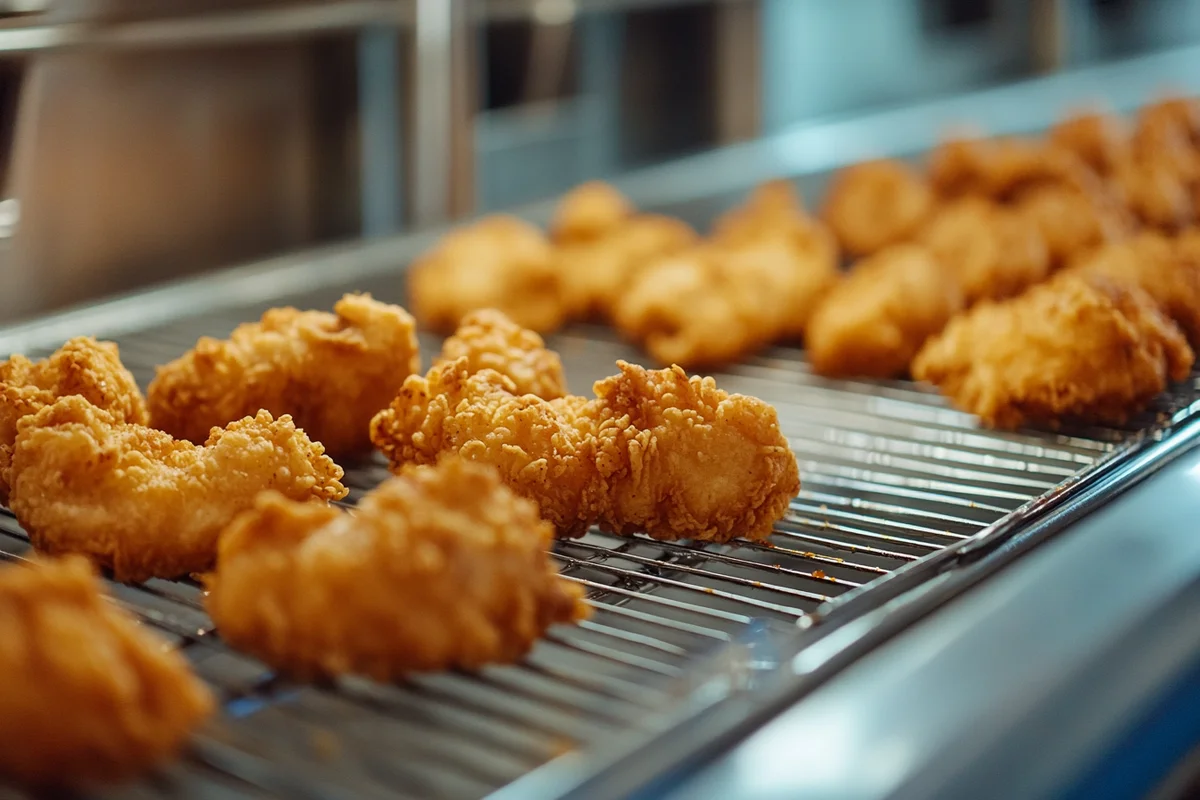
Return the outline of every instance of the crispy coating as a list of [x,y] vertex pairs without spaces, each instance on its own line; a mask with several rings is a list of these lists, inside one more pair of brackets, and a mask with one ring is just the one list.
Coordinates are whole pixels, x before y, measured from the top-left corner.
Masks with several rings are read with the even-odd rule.
[[275,416],[290,415],[297,425],[334,455],[347,455],[371,449],[367,430],[371,417],[388,403],[407,376],[421,370],[414,319],[400,307],[376,302],[368,295],[347,294],[334,305],[334,314],[320,311],[302,311],[288,307],[268,310],[258,322],[239,325],[228,340],[201,338],[194,349],[158,370],[147,392],[151,425],[176,437],[200,444],[208,438],[211,430],[265,409]]
[[724,393],[711,378],[689,377],[679,366],[654,372],[619,361],[620,374],[595,383],[595,399],[570,396],[547,402],[531,395],[517,396],[510,380],[490,370],[472,374],[464,360],[434,367],[426,378],[410,378],[391,407],[375,417],[371,435],[395,471],[409,463],[430,464],[447,451],[498,467],[502,478],[517,494],[532,499],[561,536],[579,536],[594,524],[618,533],[644,532],[656,538],[726,541],[738,535],[755,541],[766,538],[799,489],[798,469],[772,407],[755,398]]
[[1104,191],[1098,175],[1076,154],[1061,147],[1023,139],[1003,138],[999,139],[963,139],[947,141],[938,146],[931,155],[929,163],[929,178],[938,192],[949,197],[978,194],[1000,201],[1008,201],[1027,189],[1047,184],[1063,185],[1088,194]]
[[1140,289],[1074,274],[1063,275],[1016,298],[998,303],[983,303],[951,322],[942,334],[931,339],[913,362],[914,377],[937,385],[958,407],[980,416],[987,426],[1010,429],[1028,424],[1055,425],[1065,421],[1119,425],[1142,408],[1172,380],[1184,380],[1195,358],[1182,333]]
[[808,326],[806,341],[809,362],[816,373],[832,377],[863,376],[885,378],[904,375],[912,358],[928,337],[940,331],[954,314],[962,309],[964,302],[962,291],[954,277],[922,246],[903,244],[890,247],[858,263],[817,308]]
[[543,333],[555,330],[564,323],[567,311],[562,294],[562,282],[554,248],[538,228],[518,218],[506,215],[492,215],[448,234],[437,245],[414,262],[408,272],[408,291],[410,308],[420,323],[428,329],[450,334],[468,312],[484,308],[497,308],[523,326]]
[[1200,99],[1189,97],[1168,97],[1159,101],[1143,106],[1138,113],[1134,135],[1140,144],[1149,146],[1160,145],[1169,138],[1180,137],[1194,147],[1200,144]]
[[1161,151],[1155,151],[1150,153],[1126,156],[1118,161],[1113,170],[1112,181],[1131,213],[1144,225],[1166,231],[1176,231],[1190,226],[1196,217],[1196,206],[1191,181],[1172,159]]
[[934,193],[924,177],[906,164],[893,160],[877,160],[854,165],[843,170],[836,175],[827,193],[822,215],[844,250],[852,256],[870,255],[889,245],[910,239],[925,221],[934,208]]
[[85,558],[72,557],[57,561],[40,561],[0,569],[0,624],[5,632],[0,645],[0,721],[0,733],[6,744],[0,752],[0,776],[31,787],[86,787],[128,779],[177,754],[189,735],[213,710],[213,699],[204,685],[189,671],[184,657],[148,631],[105,596],[100,583]]
[[1018,211],[1036,224],[1046,242],[1053,266],[1061,266],[1091,248],[1126,237],[1132,232],[1131,222],[1124,210],[1111,196],[1101,192],[1088,192],[1063,183],[1044,183],[1029,188],[1022,192],[1016,201]]
[[75,396],[66,397],[20,421],[12,465],[11,508],[39,551],[55,554],[78,552],[111,569],[117,580],[134,582],[154,577],[171,578],[208,569],[215,558],[217,535],[236,514],[252,505],[257,492],[273,488],[296,500],[334,500],[348,493],[339,481],[343,472],[285,416],[275,420],[265,411],[213,431],[203,447],[175,439],[158,430],[125,422]]
[[798,221],[808,220],[803,201],[793,183],[782,178],[763,183],[755,188],[743,203],[727,212],[717,219],[713,228],[713,238],[726,245],[732,246],[760,240],[766,235],[791,227]]
[[9,491],[9,469],[19,421],[22,417],[33,414],[64,396],[76,395],[101,408],[106,409],[125,422],[145,424],[147,420],[146,406],[135,380],[121,362],[117,345],[87,337],[78,337],[70,340],[48,358],[34,363],[19,354],[0,364],[0,503],[7,502]]
[[680,252],[693,245],[698,237],[694,230],[682,221],[666,216],[645,214],[633,217],[618,225],[602,237],[579,244],[566,245],[559,248],[557,257],[560,265],[565,302],[572,316],[597,319],[610,319],[626,286],[645,268],[657,260]]
[[1100,175],[1110,174],[1121,159],[1125,158],[1130,148],[1130,134],[1122,119],[1116,115],[1098,112],[1086,112],[1071,116],[1055,125],[1049,133],[1048,141],[1053,145],[1072,152]]
[[590,242],[602,238],[619,227],[635,214],[635,208],[619,191],[609,184],[602,181],[592,181],[581,184],[570,191],[560,200],[551,226],[552,238],[558,244]]
[[469,313],[463,320],[455,334],[445,340],[437,363],[450,362],[466,357],[468,369],[473,373],[489,368],[511,379],[517,394],[533,394],[544,399],[553,399],[568,394],[560,356],[548,349],[540,336],[532,331],[522,328],[499,311],[490,309]]
[[1026,217],[982,198],[969,196],[943,206],[921,233],[920,240],[950,273],[957,277],[968,305],[983,299],[999,299],[1017,294],[1048,275],[1050,267],[1049,252],[1039,227]]
[[1099,248],[1081,258],[1070,267],[1070,271],[1105,278],[1111,281],[1136,286],[1148,294],[1159,306],[1163,312],[1177,323],[1194,346],[1200,345],[1200,263],[1186,247],[1181,247],[1162,234],[1147,231],[1127,240]]
[[221,536],[216,572],[208,577],[208,608],[226,642],[291,675],[309,679],[352,672],[391,682],[415,671],[480,668],[488,663],[517,661],[524,656],[551,625],[576,621],[589,615],[581,586],[560,576],[548,552],[554,529],[538,516],[537,506],[504,487],[495,468],[451,456],[434,465],[406,469],[364,496],[353,514],[331,507],[292,502],[276,493],[263,493],[251,510],[239,516]]

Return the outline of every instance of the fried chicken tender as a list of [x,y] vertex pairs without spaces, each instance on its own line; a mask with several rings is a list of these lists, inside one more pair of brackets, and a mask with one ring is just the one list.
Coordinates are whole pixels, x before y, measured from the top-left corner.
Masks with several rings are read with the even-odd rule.
[[147,392],[151,425],[176,437],[200,444],[208,438],[211,430],[265,409],[275,416],[287,414],[313,439],[321,442],[331,454],[348,455],[371,449],[366,428],[374,414],[387,405],[407,375],[421,371],[415,320],[401,307],[376,302],[368,295],[347,294],[334,305],[334,314],[320,311],[302,311],[288,307],[268,310],[258,322],[239,325],[227,341],[202,337],[193,350],[159,369]]
[[493,309],[471,312],[463,320],[455,334],[444,342],[437,363],[452,362],[462,358],[466,358],[468,369],[473,373],[489,368],[507,377],[514,383],[516,394],[533,394],[544,399],[553,399],[568,394],[561,360],[558,354],[546,348],[543,339],[537,334],[516,324],[501,312]]
[[1055,425],[1065,421],[1119,425],[1141,409],[1171,381],[1186,379],[1195,358],[1182,333],[1139,288],[1067,273],[1016,298],[998,303],[985,302],[952,321],[943,332],[929,341],[913,362],[913,376],[936,385],[959,407],[977,415],[990,427],[1012,429],[1028,424]]
[[214,703],[206,687],[189,670],[183,656],[143,628],[104,595],[100,582],[85,558],[72,557],[57,561],[40,561],[0,569],[0,624],[5,632],[0,644],[0,674],[4,688],[0,693],[0,734],[6,743],[0,754],[0,776],[30,787],[87,787],[128,779],[175,755],[195,728],[212,712]]
[[920,240],[950,273],[956,276],[963,290],[965,302],[969,305],[983,299],[999,299],[1017,294],[1046,277],[1050,270],[1049,251],[1039,228],[1024,216],[979,197],[965,197],[941,208],[921,233]]
[[681,220],[659,215],[642,214],[632,217],[618,225],[603,236],[580,244],[571,244],[560,247],[558,253],[565,301],[571,316],[589,319],[611,319],[624,289],[645,267],[657,260],[680,252],[694,245],[698,237],[695,231]]
[[1195,256],[1162,234],[1147,231],[1127,240],[1102,247],[1081,258],[1068,269],[1073,272],[1102,277],[1112,281],[1135,286],[1148,294],[1159,306],[1164,313],[1178,324],[1193,346],[1200,345],[1200,263]]
[[154,577],[172,578],[210,568],[216,553],[216,541],[221,529],[240,511],[250,507],[259,491],[272,488],[295,500],[336,500],[348,493],[339,481],[343,471],[285,415],[276,420],[265,410],[213,432],[201,447],[144,426],[128,423],[76,396],[68,396],[20,421],[13,458],[10,507],[38,550],[49,554],[79,553],[112,570],[116,580],[135,582]]
[[575,187],[560,200],[551,227],[553,241],[558,244],[592,242],[605,236],[625,223],[635,214],[635,208],[617,189],[602,181],[590,181]]
[[372,438],[396,472],[407,464],[432,464],[445,452],[455,452],[470,460],[496,465],[503,481],[519,495],[532,499],[561,536],[580,536],[592,525],[623,534],[641,531],[659,539],[689,539],[724,542],[736,536],[754,540],[766,538],[799,489],[798,465],[779,429],[775,409],[756,398],[726,394],[710,378],[690,377],[679,367],[653,371],[619,361],[620,374],[595,383],[595,399],[572,396],[546,401],[530,395],[516,396],[511,380],[491,370],[471,374],[465,359],[433,367],[427,377],[410,377],[393,404],[372,422]]
[[1131,154],[1118,161],[1113,171],[1113,182],[1132,214],[1144,225],[1166,231],[1176,231],[1189,227],[1196,217],[1196,202],[1191,181],[1169,157],[1164,157],[1161,150],[1153,153],[1135,155]]
[[763,183],[754,189],[744,203],[730,210],[717,219],[713,228],[713,239],[726,245],[733,246],[759,241],[766,236],[788,229],[800,222],[813,223],[806,213],[803,202],[795,186],[791,181],[780,179]]
[[1097,112],[1088,112],[1075,115],[1061,121],[1051,129],[1048,138],[1050,144],[1072,152],[1100,175],[1111,175],[1119,161],[1126,157],[1130,147],[1129,132],[1123,121],[1115,115]]
[[929,177],[936,190],[947,197],[975,194],[1006,202],[1026,189],[1046,184],[1063,185],[1087,194],[1101,193],[1103,189],[1099,176],[1076,154],[1061,147],[1023,139],[1005,138],[1001,139],[961,139],[944,142],[935,149],[929,160]]
[[855,256],[871,255],[889,245],[910,239],[930,214],[934,206],[934,193],[924,177],[906,164],[893,160],[877,160],[854,165],[843,170],[836,175],[826,196],[822,217],[830,227],[844,251]]
[[1080,254],[1094,247],[1126,237],[1132,232],[1131,222],[1124,210],[1111,196],[1098,192],[1088,192],[1063,183],[1045,183],[1024,190],[1016,201],[1016,209],[1036,224],[1046,242],[1053,266],[1061,266]]
[[567,317],[560,272],[554,248],[538,228],[518,218],[506,215],[492,215],[448,234],[437,245],[414,262],[408,272],[408,291],[410,307],[419,322],[430,330],[450,334],[468,312],[484,308],[497,308],[523,326],[543,333],[557,330]]
[[353,514],[330,507],[292,502],[273,492],[260,496],[253,509],[239,516],[221,536],[217,571],[208,577],[208,608],[225,641],[294,676],[310,678],[356,673],[391,682],[415,671],[479,668],[489,663],[518,661],[551,626],[588,617],[581,586],[561,577],[548,553],[554,529],[539,517],[536,505],[507,489],[494,468],[450,456],[435,465],[410,468],[366,494]]
[[893,246],[857,263],[817,308],[808,326],[806,341],[809,362],[816,373],[832,377],[860,376],[886,378],[904,375],[912,358],[928,337],[938,332],[964,305],[963,293],[956,280],[926,248],[909,244]]
[[112,412],[121,421],[144,425],[148,419],[145,402],[134,378],[121,362],[117,345],[87,337],[78,337],[70,340],[48,358],[34,363],[19,354],[0,364],[0,503],[7,502],[9,491],[9,469],[19,421],[22,417],[33,414],[64,396],[78,395],[94,405]]

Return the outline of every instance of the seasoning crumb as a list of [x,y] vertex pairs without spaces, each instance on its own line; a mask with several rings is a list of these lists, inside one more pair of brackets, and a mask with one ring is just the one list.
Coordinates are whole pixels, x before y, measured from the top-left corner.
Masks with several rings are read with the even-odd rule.
[[826,578],[826,574],[823,570],[815,570],[811,573],[813,577],[818,579],[822,579]]

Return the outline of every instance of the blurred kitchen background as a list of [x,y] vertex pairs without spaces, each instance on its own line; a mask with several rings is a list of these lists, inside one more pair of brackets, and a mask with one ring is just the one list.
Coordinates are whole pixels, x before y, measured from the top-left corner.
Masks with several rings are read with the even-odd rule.
[[1176,0],[334,0],[25,0],[4,3],[0,28],[0,323],[184,274],[348,238],[378,236],[548,197],[588,178],[608,178],[681,156],[780,133],[819,120],[846,117],[1151,52],[1189,47],[1200,38],[1200,3]]

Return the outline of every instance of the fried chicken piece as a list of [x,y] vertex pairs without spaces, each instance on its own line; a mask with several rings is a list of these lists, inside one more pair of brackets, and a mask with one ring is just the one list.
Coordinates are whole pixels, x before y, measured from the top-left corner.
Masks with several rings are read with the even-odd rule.
[[1165,139],[1178,136],[1194,147],[1200,145],[1200,99],[1189,97],[1169,97],[1145,106],[1139,111],[1134,136],[1141,144],[1150,145],[1161,144]]
[[214,701],[206,687],[189,671],[185,658],[143,628],[106,596],[87,559],[72,557],[57,561],[39,561],[0,569],[0,623],[5,633],[0,646],[0,680],[7,689],[0,691],[0,734],[6,743],[0,754],[0,776],[34,788],[87,787],[131,778],[176,755],[190,734],[213,710]]
[[520,219],[506,215],[492,215],[448,234],[437,245],[414,262],[408,270],[408,288],[410,308],[423,327],[449,334],[468,312],[484,308],[498,308],[524,327],[545,333],[558,329],[566,319],[567,311],[562,294],[562,282],[554,248],[538,228]]
[[1118,161],[1113,171],[1113,181],[1127,206],[1136,218],[1145,225],[1165,231],[1177,231],[1187,227],[1196,219],[1196,203],[1191,182],[1169,157],[1163,157],[1159,154],[1130,155]]
[[1113,172],[1118,162],[1126,157],[1130,148],[1129,132],[1119,116],[1098,112],[1088,112],[1075,115],[1061,121],[1051,129],[1048,138],[1050,144],[1072,152],[1100,175],[1107,175]]
[[825,200],[822,217],[830,227],[844,251],[855,256],[871,255],[889,245],[907,240],[913,236],[934,208],[934,193],[924,177],[907,165],[895,160],[877,160],[854,165],[839,172],[834,178]]
[[348,494],[339,481],[343,471],[285,415],[276,420],[266,411],[214,430],[203,447],[177,440],[158,430],[126,422],[76,396],[68,396],[20,421],[13,458],[10,507],[38,550],[53,554],[77,552],[112,570],[116,580],[135,582],[154,577],[171,578],[208,569],[215,558],[217,534],[238,512],[251,506],[258,492],[273,488],[296,500],[335,500]]
[[159,369],[147,392],[151,425],[176,437],[200,444],[208,438],[211,430],[265,409],[275,416],[290,415],[297,425],[334,455],[348,455],[371,449],[367,429],[373,415],[388,404],[406,376],[421,371],[414,319],[400,307],[376,302],[368,295],[347,294],[334,305],[334,314],[320,311],[302,311],[288,307],[268,310],[258,322],[239,325],[225,341],[204,337],[185,355]]
[[436,365],[425,378],[410,377],[391,407],[378,415],[372,424],[372,438],[396,471],[406,464],[433,464],[444,452],[456,452],[471,460],[496,465],[502,478],[517,494],[532,499],[561,536],[580,536],[593,524],[621,533],[641,531],[659,539],[691,539],[724,542],[738,535],[755,541],[766,538],[799,489],[798,469],[772,407],[755,398],[723,393],[711,378],[689,377],[679,366],[654,372],[619,361],[620,374],[595,383],[595,399],[570,396],[547,402],[531,395],[517,396],[510,380],[492,370],[471,374],[464,358],[452,364]]
[[7,502],[9,490],[8,473],[17,432],[17,423],[23,417],[35,413],[63,396],[78,395],[94,405],[106,409],[125,422],[145,424],[147,420],[145,403],[135,380],[120,360],[117,345],[87,337],[78,337],[70,340],[48,358],[34,363],[18,354],[0,363],[0,503]]
[[508,377],[513,383],[517,394],[533,394],[544,399],[553,399],[568,394],[560,356],[546,347],[543,339],[535,332],[522,328],[498,310],[489,309],[472,312],[465,317],[454,335],[445,340],[437,363],[452,362],[466,357],[468,369],[472,372],[490,369]]
[[1188,250],[1159,233],[1143,232],[1133,238],[1099,248],[1083,257],[1070,267],[1068,271],[1106,278],[1111,281],[1135,286],[1148,294],[1166,315],[1176,322],[1193,345],[1200,345],[1200,262]]
[[1016,209],[1036,224],[1046,242],[1053,266],[1062,266],[1080,254],[1094,247],[1126,237],[1132,232],[1131,222],[1124,210],[1112,197],[1098,192],[1087,192],[1064,183],[1046,183],[1025,189],[1016,200]]
[[558,244],[592,242],[607,235],[628,221],[637,212],[632,204],[614,187],[602,181],[591,181],[579,185],[566,194],[559,203],[551,225],[552,239]]
[[950,273],[956,276],[968,305],[983,299],[999,299],[1017,294],[1048,276],[1050,265],[1048,248],[1039,228],[1026,217],[980,197],[965,197],[941,208],[921,233],[920,240]]
[[364,496],[353,514],[327,506],[297,503],[267,492],[221,534],[217,570],[209,576],[207,606],[225,641],[288,674],[307,679],[353,673],[392,682],[414,671],[479,668],[494,662],[514,662],[523,657],[552,624],[577,622],[590,614],[581,586],[560,576],[548,552],[554,529],[539,517],[536,505],[507,489],[494,468],[449,456],[434,466],[410,467]]
[[678,253],[694,245],[698,237],[692,228],[680,220],[665,216],[644,214],[630,218],[599,238],[584,243],[559,247],[558,256],[562,276],[565,301],[571,315],[583,318],[611,319],[618,299],[628,284],[648,265],[659,259]]
[[940,331],[954,314],[962,309],[964,302],[962,291],[955,279],[926,248],[909,244],[893,246],[857,263],[816,309],[805,334],[808,359],[815,373],[832,377],[863,376],[885,378],[904,375],[912,358],[928,337]]
[[952,321],[942,334],[931,339],[913,362],[913,377],[935,384],[959,407],[977,415],[990,427],[1012,429],[1028,424],[1056,425],[1064,421],[1120,425],[1162,391],[1169,381],[1186,379],[1195,357],[1181,332],[1141,289],[1070,273],[1036,287],[1019,297],[998,303],[985,302]]
[[1027,189],[1047,184],[1064,185],[1086,194],[1103,193],[1103,186],[1098,175],[1090,169],[1085,162],[1072,152],[1060,147],[1021,138],[951,140],[939,145],[931,155],[929,165],[930,180],[939,193],[949,197],[977,194],[999,201],[1007,201]]
[[799,221],[810,221],[801,198],[794,184],[789,180],[778,179],[763,183],[754,189],[744,203],[730,210],[717,219],[713,228],[713,238],[722,244],[735,247],[739,245],[761,240],[765,236],[793,226]]

